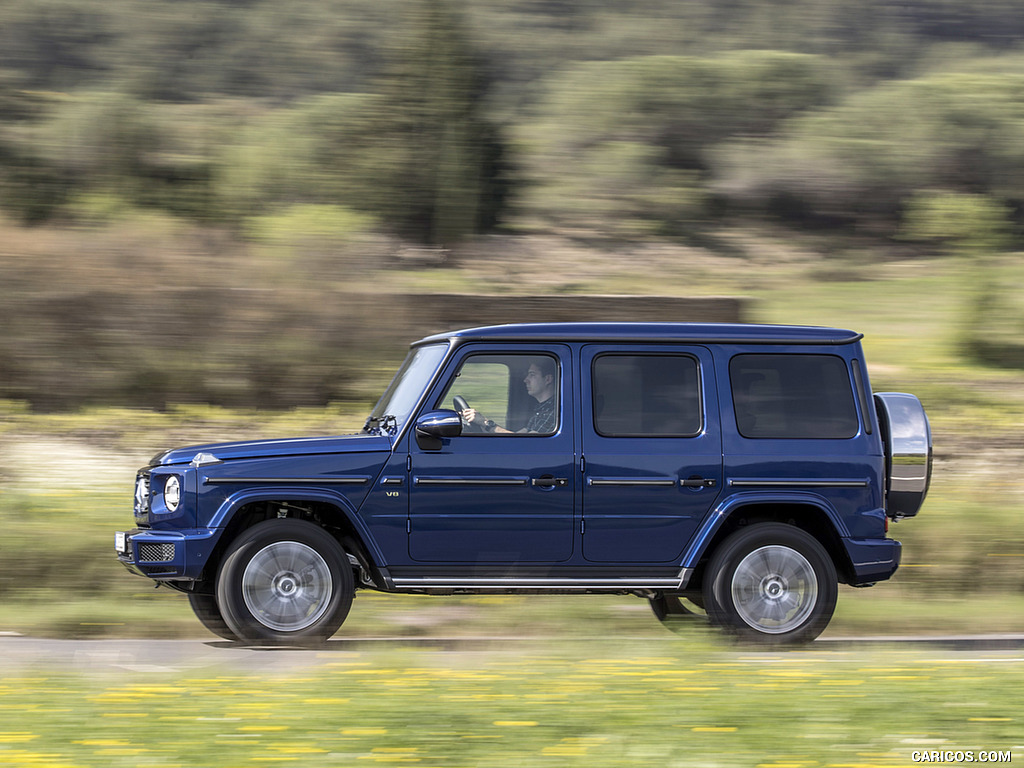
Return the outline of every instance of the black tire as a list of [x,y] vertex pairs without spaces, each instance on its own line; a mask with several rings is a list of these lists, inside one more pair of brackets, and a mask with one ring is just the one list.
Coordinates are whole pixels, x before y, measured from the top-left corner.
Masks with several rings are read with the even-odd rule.
[[218,606],[214,594],[188,593],[188,599],[193,612],[204,627],[221,638],[232,641],[237,641],[238,637],[233,633],[224,620]]
[[244,532],[230,547],[220,567],[217,582],[217,601],[224,619],[230,630],[242,640],[259,643],[308,645],[324,642],[334,634],[347,616],[354,594],[354,578],[347,556],[338,542],[320,526],[300,520],[283,519],[265,521]]
[[794,644],[810,642],[824,630],[832,617],[838,596],[838,584],[835,566],[824,548],[813,536],[794,526],[776,523],[761,523],[740,530],[725,540],[712,556],[704,582],[704,599],[711,623],[724,628],[740,638],[764,644]]

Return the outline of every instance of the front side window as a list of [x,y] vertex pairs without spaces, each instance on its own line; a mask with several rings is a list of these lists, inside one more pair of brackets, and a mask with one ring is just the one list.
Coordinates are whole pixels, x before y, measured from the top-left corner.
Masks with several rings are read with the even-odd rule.
[[557,359],[549,354],[476,354],[467,356],[434,407],[455,409],[464,418],[464,435],[552,435],[557,431],[559,420],[560,371]]
[[592,377],[595,431],[604,437],[694,437],[702,431],[702,413],[698,364],[695,358],[685,355],[639,355],[607,354],[596,358],[593,364]]
[[730,362],[730,379],[737,426],[741,435],[748,438],[777,439],[797,438],[812,439],[841,439],[856,436],[859,428],[853,392],[846,363],[842,358],[831,355],[744,354],[735,356]]

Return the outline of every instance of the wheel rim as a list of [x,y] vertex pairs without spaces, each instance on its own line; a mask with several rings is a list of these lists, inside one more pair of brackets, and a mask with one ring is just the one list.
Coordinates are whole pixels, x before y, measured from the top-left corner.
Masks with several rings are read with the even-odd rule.
[[800,552],[785,546],[774,545],[758,548],[742,559],[734,573],[731,587],[733,603],[740,618],[748,625],[761,632],[772,634],[780,634],[792,631],[802,626],[814,610],[818,597],[818,581],[813,566]]
[[298,542],[286,541],[272,544],[257,552],[247,565],[242,576],[242,594],[246,607],[255,619],[270,629],[283,632],[301,631],[316,623],[328,609],[333,591],[333,581],[329,565],[316,550]]

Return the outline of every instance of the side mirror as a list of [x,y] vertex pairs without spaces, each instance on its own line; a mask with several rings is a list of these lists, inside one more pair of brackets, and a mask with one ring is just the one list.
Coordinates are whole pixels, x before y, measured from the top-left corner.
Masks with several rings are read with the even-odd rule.
[[439,450],[442,446],[442,438],[459,437],[462,433],[463,428],[461,418],[457,412],[450,410],[433,410],[423,414],[415,421],[415,432],[418,445],[425,450]]

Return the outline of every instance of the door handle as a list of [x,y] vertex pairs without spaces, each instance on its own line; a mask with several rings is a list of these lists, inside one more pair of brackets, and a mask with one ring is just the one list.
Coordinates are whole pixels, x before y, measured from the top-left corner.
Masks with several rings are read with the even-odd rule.
[[714,488],[717,484],[717,480],[713,478],[705,478],[695,475],[679,481],[682,487],[693,488]]
[[557,478],[551,475],[545,475],[540,477],[532,479],[532,485],[536,487],[545,488],[564,487],[568,485],[568,478]]

